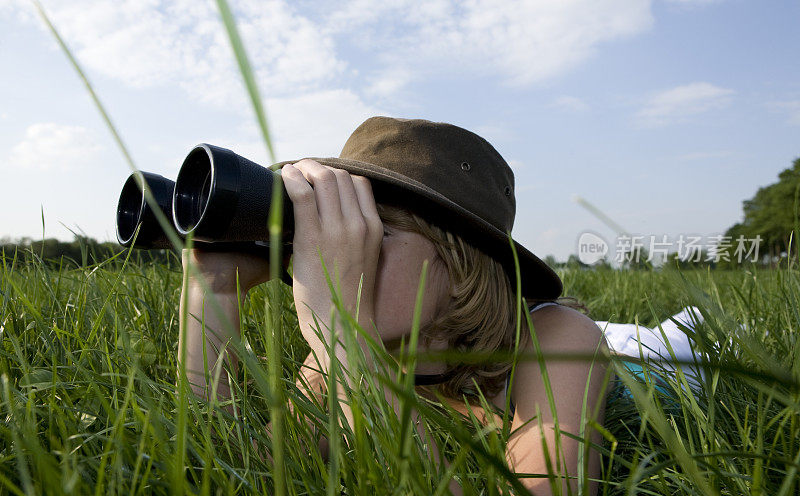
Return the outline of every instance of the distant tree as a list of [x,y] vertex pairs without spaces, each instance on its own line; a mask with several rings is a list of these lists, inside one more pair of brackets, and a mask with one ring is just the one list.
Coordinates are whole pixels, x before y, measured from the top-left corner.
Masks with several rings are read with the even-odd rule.
[[566,263],[566,267],[571,268],[579,268],[583,269],[591,267],[590,266],[580,261],[577,255],[571,254],[568,259]]
[[[757,236],[761,236],[760,253],[770,255],[771,260],[778,258],[790,251],[789,242],[790,236],[793,231],[796,238],[800,211],[800,158],[794,160],[792,167],[786,169],[779,174],[777,182],[760,188],[752,198],[743,202],[744,218],[742,222],[733,225],[726,231],[725,235],[730,236],[731,246],[725,250],[732,255],[737,246],[737,240],[740,236],[747,239],[753,239]],[[796,252],[796,239],[792,242],[795,246],[792,250]]]
[[[91,237],[77,236],[72,242],[50,238],[35,241],[28,238],[23,238],[15,242],[5,237],[0,243],[0,256],[6,257],[6,260],[15,258],[21,261],[28,261],[39,259],[52,266],[66,265],[83,267],[101,262],[110,258],[126,249],[116,243],[110,242],[99,242]],[[132,259],[147,262],[165,263],[179,259],[171,255],[169,250],[133,250]],[[123,259],[124,255],[116,259],[120,264]]]
[[594,269],[598,269],[609,270],[613,269],[613,267],[607,257],[604,257],[590,266]]

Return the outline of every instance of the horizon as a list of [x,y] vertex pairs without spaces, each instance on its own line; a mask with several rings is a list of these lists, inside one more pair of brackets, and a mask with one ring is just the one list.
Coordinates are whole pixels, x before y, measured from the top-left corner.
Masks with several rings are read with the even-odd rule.
[[[764,5],[740,0],[617,0],[562,2],[478,2],[467,6],[443,0],[420,6],[404,1],[360,9],[361,2],[275,1],[258,4],[231,2],[262,92],[278,160],[337,155],[348,134],[366,117],[378,114],[452,122],[478,133],[495,146],[516,174],[517,214],[513,237],[539,256],[564,260],[577,253],[578,239],[586,231],[611,241],[617,232],[573,199],[577,195],[596,207],[626,232],[648,236],[717,236],[742,218],[742,204],[800,157],[800,69],[794,61],[800,36],[794,28],[800,6],[790,1]],[[42,2],[53,22],[82,65],[133,154],[138,168],[174,178],[184,155],[198,142],[217,143],[266,166],[269,162],[218,14],[209,3],[167,2],[146,5],[131,1],[111,4],[82,0],[68,3]],[[121,185],[130,172],[76,74],[28,2],[0,0],[0,26],[5,34],[0,56],[9,76],[0,81],[5,98],[0,113],[0,171],[4,173],[0,238],[41,238],[43,208],[46,238],[71,239],[70,229],[101,241],[114,241],[114,214]]]

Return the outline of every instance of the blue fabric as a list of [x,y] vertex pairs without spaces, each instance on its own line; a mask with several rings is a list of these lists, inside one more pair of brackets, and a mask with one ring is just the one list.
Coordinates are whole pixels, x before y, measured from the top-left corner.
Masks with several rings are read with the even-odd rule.
[[[629,362],[622,362],[622,365],[641,383],[644,388],[648,388],[651,382],[662,403],[669,408],[680,404],[676,396],[673,389],[668,383],[664,376],[651,368],[645,371],[642,364]],[[615,377],[615,381],[608,396],[608,402],[621,401],[629,402],[633,405],[634,401],[632,392],[619,377]]]

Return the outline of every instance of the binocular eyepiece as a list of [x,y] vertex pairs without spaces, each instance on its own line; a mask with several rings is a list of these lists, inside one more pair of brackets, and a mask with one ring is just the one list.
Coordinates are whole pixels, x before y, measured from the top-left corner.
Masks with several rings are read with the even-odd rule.
[[146,172],[132,174],[128,177],[122,189],[117,207],[116,228],[118,242],[123,246],[128,247],[133,244],[137,227],[141,225],[136,241],[136,247],[157,249],[170,248],[171,244],[158,222],[149,204],[145,200],[144,189],[141,181],[146,181],[159,208],[167,217],[171,217],[173,191],[175,182],[157,174]]
[[[157,206],[172,222],[179,236],[193,235],[195,240],[206,243],[241,243],[269,241],[268,221],[274,182],[279,173],[257,164],[226,149],[207,144],[201,144],[192,149],[184,161],[175,182],[156,174],[146,172],[130,174],[123,187],[117,207],[117,237],[120,244],[126,247],[133,245],[137,227],[141,225],[134,247],[149,249],[168,248],[172,246],[145,199],[141,182],[146,181],[156,201]],[[283,189],[283,205],[282,234],[284,243],[290,243],[293,235],[294,223],[291,201]]]

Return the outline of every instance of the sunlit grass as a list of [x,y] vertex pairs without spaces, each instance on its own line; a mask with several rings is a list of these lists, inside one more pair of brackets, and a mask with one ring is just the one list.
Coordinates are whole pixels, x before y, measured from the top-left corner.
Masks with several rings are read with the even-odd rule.
[[[203,401],[189,393],[185,372],[178,367],[178,303],[182,279],[179,259],[165,264],[144,263],[127,252],[80,269],[46,263],[30,252],[23,261],[10,252],[3,257],[0,293],[0,488],[14,494],[62,493],[195,494],[446,494],[449,480],[454,477],[468,494],[494,494],[499,489],[524,493],[519,479],[505,467],[504,446],[509,430],[496,431],[415,394],[400,364],[371,340],[365,350],[355,344],[357,335],[365,336],[350,315],[340,315],[349,364],[347,371],[334,363],[328,382],[329,397],[307,397],[296,387],[297,372],[308,350],[298,330],[291,292],[276,280],[256,290],[241,310],[243,341],[230,343],[241,359],[241,369],[230,377],[231,401]],[[660,364],[645,365],[645,381],[632,376],[620,362],[613,365],[621,379],[610,383],[605,421],[601,426],[586,412],[587,424],[603,432],[604,442],[599,447],[583,439],[584,431],[564,434],[582,439],[587,449],[603,453],[600,494],[796,494],[800,460],[800,348],[798,344],[800,277],[795,270],[720,272],[634,272],[563,270],[566,292],[586,302],[594,319],[655,325],[686,305],[698,306],[706,322],[690,332],[708,359],[706,379],[693,394],[685,376],[666,372]],[[218,0],[218,6],[269,153],[272,147],[256,83],[227,2]],[[131,168],[137,169],[83,71],[52,25],[46,22],[82,79]],[[399,417],[386,405],[382,387],[390,389],[405,407]],[[577,477],[581,488],[589,482],[585,472],[563,474],[556,459],[549,475]],[[343,421],[338,391],[357,416],[352,425]],[[330,457],[325,461],[316,446],[320,433],[331,440]],[[427,440],[433,440],[451,461],[449,468],[434,457]],[[419,436],[410,424],[410,408],[419,412],[425,436]],[[272,268],[279,269],[279,243],[273,243]],[[273,205],[272,226],[277,226],[281,205]],[[401,364],[413,365],[414,356],[404,356]]]
[[[20,262],[6,254],[0,279],[0,378],[2,385],[0,436],[0,486],[10,493],[64,492],[69,493],[168,493],[174,491],[175,470],[185,473],[185,493],[273,493],[276,476],[272,459],[275,446],[267,428],[275,411],[283,415],[285,460],[284,483],[287,494],[330,493],[370,494],[447,492],[442,482],[453,475],[475,494],[488,491],[487,476],[503,481],[503,435],[416,396],[399,374],[398,364],[379,347],[369,346],[370,384],[386,386],[420,414],[429,433],[454,460],[449,470],[436,460],[421,438],[409,431],[408,417],[398,418],[372,387],[351,387],[340,369],[337,384],[360,418],[352,427],[329,413],[338,403],[304,397],[295,385],[297,370],[309,350],[298,330],[289,288],[277,281],[256,289],[241,309],[244,344],[237,351],[242,357],[240,375],[231,378],[232,401],[207,403],[187,394],[185,466],[176,469],[179,397],[176,393],[178,307],[181,273],[177,259],[165,266],[117,259],[84,268],[49,267],[40,261]],[[693,395],[682,377],[662,372],[667,392],[620,371],[624,384],[613,382],[603,430],[607,440],[594,448],[604,452],[601,494],[794,494],[800,447],[799,357],[797,339],[800,274],[786,270],[779,272],[684,273],[696,286],[688,286],[670,273],[566,271],[567,293],[582,296],[597,319],[625,312],[642,321],[661,319],[656,307],[668,314],[677,300],[693,302],[707,319],[694,335],[710,358],[706,383]],[[280,373],[287,408],[273,410],[267,362],[266,300],[284,332]],[[631,295],[645,292],[652,311],[631,298],[612,309],[602,295],[610,287]],[[315,448],[318,433],[330,435],[333,429],[343,436],[326,462]],[[345,373],[366,368],[362,347],[350,349],[358,365]],[[346,335],[356,336],[355,320],[345,318]],[[660,372],[657,364],[644,370]]]

